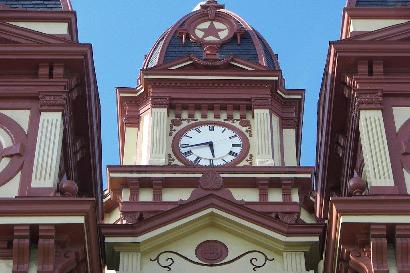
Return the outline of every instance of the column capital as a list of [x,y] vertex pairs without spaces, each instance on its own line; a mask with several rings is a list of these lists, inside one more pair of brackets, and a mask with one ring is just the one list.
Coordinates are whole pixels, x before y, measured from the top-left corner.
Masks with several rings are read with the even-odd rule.
[[39,96],[39,107],[41,112],[63,112],[65,109],[67,102],[67,96],[65,93],[57,92],[41,92]]
[[354,97],[355,112],[362,110],[381,110],[383,107],[383,94],[382,90],[369,90],[357,89],[359,90],[355,90]]
[[271,109],[272,107],[272,102],[271,98],[267,97],[266,98],[262,97],[258,98],[252,98],[252,106],[253,110],[260,109]]
[[168,108],[170,103],[170,98],[168,97],[151,97],[150,99],[150,103],[152,108]]

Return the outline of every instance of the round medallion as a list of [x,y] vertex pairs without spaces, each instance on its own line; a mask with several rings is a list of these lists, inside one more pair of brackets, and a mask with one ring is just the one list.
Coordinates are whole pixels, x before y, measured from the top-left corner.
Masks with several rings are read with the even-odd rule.
[[209,240],[203,242],[198,245],[195,251],[196,257],[201,261],[208,264],[216,264],[221,262],[227,258],[228,254],[228,247],[223,243],[219,241],[213,240]]
[[192,39],[203,44],[215,44],[219,45],[228,41],[233,37],[237,30],[237,26],[233,21],[222,16],[217,16],[210,20],[209,16],[203,17],[202,16],[199,18],[195,17],[191,19],[187,22],[188,27],[191,38]]
[[201,40],[208,42],[217,42],[226,39],[226,38],[229,34],[229,27],[225,24],[221,22],[215,21],[206,21],[202,23],[201,23],[195,27],[195,35]]
[[247,155],[249,151],[249,141],[243,132],[239,129],[229,124],[221,122],[197,122],[182,129],[177,133],[173,140],[173,151],[176,157],[184,164],[189,165],[215,167],[229,165],[234,165],[242,161]]

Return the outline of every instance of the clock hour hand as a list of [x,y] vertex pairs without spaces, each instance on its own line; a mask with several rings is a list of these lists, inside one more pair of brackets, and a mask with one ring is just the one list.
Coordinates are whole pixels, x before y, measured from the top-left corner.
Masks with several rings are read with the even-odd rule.
[[210,145],[212,144],[213,146],[212,142],[206,142],[204,143],[195,144],[193,145],[183,146],[183,148],[197,147],[199,146]]
[[215,158],[215,154],[213,142],[210,142],[209,146],[212,154],[213,158]]

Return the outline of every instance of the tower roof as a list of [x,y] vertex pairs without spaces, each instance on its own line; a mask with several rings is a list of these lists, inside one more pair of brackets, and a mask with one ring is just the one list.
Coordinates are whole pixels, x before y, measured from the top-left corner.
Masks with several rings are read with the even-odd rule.
[[10,8],[16,8],[32,10],[44,10],[48,11],[59,10],[63,10],[63,6],[60,0],[0,0],[0,6],[2,5],[7,7]]
[[200,5],[198,9],[186,15],[162,34],[150,51],[145,61],[143,68],[146,69],[172,62],[185,57],[190,56],[203,60],[212,59],[217,59],[219,60],[233,57],[241,59],[245,61],[265,66],[269,69],[276,70],[280,68],[277,57],[273,52],[271,48],[264,38],[251,26],[246,21],[236,14],[225,9],[224,5],[219,4],[217,1],[208,0],[205,4]]
[[392,7],[405,6],[409,6],[410,4],[410,0],[357,0],[356,2],[356,6],[359,7]]

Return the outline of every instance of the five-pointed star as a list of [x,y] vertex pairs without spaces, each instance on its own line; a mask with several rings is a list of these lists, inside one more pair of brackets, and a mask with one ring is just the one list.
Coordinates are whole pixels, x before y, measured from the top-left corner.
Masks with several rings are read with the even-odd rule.
[[197,29],[205,33],[204,34],[204,35],[200,38],[205,40],[207,38],[212,37],[217,39],[218,40],[222,39],[221,38],[219,34],[221,32],[226,30],[226,28],[219,28],[219,29],[215,26],[214,22],[210,22],[209,26],[206,28],[199,28]]

